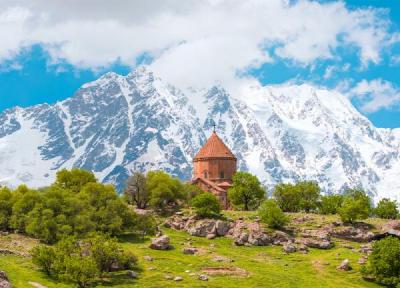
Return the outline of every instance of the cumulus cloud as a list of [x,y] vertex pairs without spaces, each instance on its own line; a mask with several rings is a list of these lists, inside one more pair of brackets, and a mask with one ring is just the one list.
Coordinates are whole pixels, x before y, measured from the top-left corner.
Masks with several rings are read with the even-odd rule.
[[385,11],[374,9],[348,9],[343,2],[318,3],[314,1],[262,0],[239,1],[217,0],[160,0],[148,1],[102,0],[70,1],[56,0],[51,1],[43,0],[3,0],[0,4],[0,37],[2,41],[0,48],[0,61],[12,58],[23,48],[35,44],[41,44],[49,53],[54,61],[66,61],[79,68],[90,68],[94,69],[106,67],[116,61],[133,67],[138,56],[145,53],[153,58],[152,68],[164,78],[182,86],[206,86],[218,82],[231,83],[237,79],[237,75],[248,69],[257,67],[265,63],[284,59],[302,65],[312,65],[316,60],[334,58],[337,48],[346,47],[357,48],[361,62],[365,65],[380,62],[382,49],[393,43],[393,36],[388,33],[390,24],[385,17]]
[[367,113],[372,113],[382,109],[391,109],[399,107],[400,99],[400,89],[390,82],[380,79],[375,79],[370,81],[366,80],[363,80],[356,84],[353,88],[348,91],[348,95],[353,98],[360,100],[361,104],[361,110]]

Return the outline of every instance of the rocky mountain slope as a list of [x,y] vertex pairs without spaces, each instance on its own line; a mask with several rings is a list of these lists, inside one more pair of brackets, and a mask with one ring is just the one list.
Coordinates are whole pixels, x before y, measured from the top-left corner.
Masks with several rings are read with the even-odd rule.
[[73,97],[53,105],[44,104],[26,108],[14,108],[0,114],[0,183],[13,186],[23,183],[38,187],[52,182],[56,171],[63,168],[80,167],[94,171],[101,181],[115,183],[121,190],[125,180],[132,171],[155,169],[163,169],[183,179],[191,179],[191,159],[211,132],[213,123],[217,124],[219,134],[232,149],[239,159],[239,168],[257,174],[270,191],[275,183],[308,179],[317,180],[327,193],[337,193],[348,187],[362,186],[375,196],[396,198],[400,190],[400,179],[396,176],[400,170],[400,129],[377,129],[354,108],[346,97],[336,92],[319,89],[308,85],[270,86],[248,86],[244,97],[231,97],[221,85],[198,91],[190,90],[183,92],[158,78],[147,67],[143,66],[125,76],[109,72],[97,80],[82,86]]

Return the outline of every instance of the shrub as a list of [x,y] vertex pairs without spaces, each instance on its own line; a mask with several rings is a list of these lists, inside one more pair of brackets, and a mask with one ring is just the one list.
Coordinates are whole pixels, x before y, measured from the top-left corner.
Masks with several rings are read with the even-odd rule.
[[375,215],[381,218],[386,219],[396,219],[399,213],[397,206],[397,202],[386,198],[382,198],[378,203],[377,206],[374,210]]
[[201,188],[196,185],[186,183],[184,184],[183,185],[184,195],[186,196],[186,200],[189,202],[195,197],[203,193],[205,193]]
[[265,200],[258,209],[258,214],[262,222],[267,224],[269,227],[274,228],[280,228],[285,225],[288,221],[288,219],[275,201],[271,199],[267,200]]
[[361,271],[364,276],[369,278],[381,284],[389,286],[395,286],[400,284],[400,240],[394,237],[388,237],[373,244],[373,250],[370,256],[369,256],[367,265],[363,267]]
[[52,271],[54,262],[56,256],[54,248],[52,247],[47,246],[43,245],[39,245],[32,249],[31,252],[33,263],[40,267],[47,275],[50,275]]
[[348,222],[353,223],[358,220],[362,220],[368,218],[371,212],[371,201],[367,194],[363,190],[359,189],[351,189],[346,191],[342,205],[339,210],[339,214],[343,222]]
[[154,216],[150,215],[137,215],[137,217],[135,225],[135,231],[140,235],[142,239],[144,239],[146,235],[155,235],[157,231],[157,222]]
[[204,193],[199,195],[192,199],[191,204],[194,208],[196,212],[197,215],[203,218],[208,218],[219,217],[221,208],[218,200],[215,195],[214,195],[210,193]]
[[228,198],[230,202],[238,208],[246,211],[251,210],[257,209],[261,202],[265,197],[265,191],[257,177],[247,172],[238,172],[233,175],[233,180],[232,186],[228,191]]
[[322,196],[321,199],[319,207],[319,211],[320,213],[325,215],[330,214],[337,214],[343,202],[343,195],[336,194],[338,195],[330,195]]

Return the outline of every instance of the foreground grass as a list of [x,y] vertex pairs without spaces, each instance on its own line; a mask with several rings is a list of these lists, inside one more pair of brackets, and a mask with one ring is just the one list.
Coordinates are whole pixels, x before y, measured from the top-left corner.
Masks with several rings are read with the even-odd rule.
[[[355,287],[381,287],[376,284],[364,281],[360,274],[360,267],[357,262],[361,255],[357,251],[360,244],[352,242],[335,240],[335,248],[328,250],[311,249],[309,254],[294,253],[287,255],[283,252],[281,247],[270,246],[264,247],[238,247],[233,245],[231,239],[223,237],[212,240],[190,236],[184,232],[165,229],[165,234],[169,235],[175,249],[170,251],[157,251],[148,248],[151,239],[141,240],[128,235],[119,239],[124,248],[133,252],[139,258],[138,279],[128,279],[124,272],[114,273],[109,278],[94,284],[95,287],[224,287],[274,287],[278,288],[291,287]],[[7,272],[15,288],[34,287],[28,282],[36,282],[48,287],[74,287],[73,285],[58,283],[37,269],[32,263],[30,258],[18,256],[0,255],[0,269]],[[203,273],[202,269],[211,267],[232,267],[241,269],[242,275],[236,276],[228,275],[210,276],[207,282],[198,279],[198,275]],[[297,225],[308,227],[319,226],[326,223],[338,220],[337,216],[324,216],[307,214],[311,220]],[[0,236],[0,249],[5,245],[9,248],[11,243],[15,243],[16,238],[19,243],[19,247],[24,246],[23,237],[16,235],[10,236]],[[184,255],[182,251],[183,247],[187,246],[189,242],[201,251],[199,255]],[[353,270],[348,272],[339,271],[335,268],[347,257],[350,261]],[[239,217],[252,218],[256,215],[249,213],[229,211],[226,216],[235,219]],[[385,223],[377,219],[370,219],[366,221],[377,229]],[[215,256],[223,256],[235,262],[214,262]],[[26,246],[30,248],[37,243],[31,239],[25,238]],[[296,213],[288,216],[292,219],[305,216],[305,214]],[[177,276],[183,277],[183,281],[179,282],[166,278],[173,278]],[[155,259],[149,262],[143,258],[147,255]]]

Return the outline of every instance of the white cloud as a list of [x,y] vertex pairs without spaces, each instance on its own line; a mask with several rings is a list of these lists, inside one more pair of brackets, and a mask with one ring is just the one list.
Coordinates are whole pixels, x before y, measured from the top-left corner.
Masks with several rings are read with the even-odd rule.
[[369,81],[363,80],[358,83],[351,89],[348,92],[349,97],[358,99],[362,103],[360,109],[367,113],[372,113],[382,109],[391,109],[399,107],[400,101],[400,89],[390,82],[380,79],[376,79]]
[[238,71],[282,58],[304,65],[311,65],[318,59],[334,58],[336,48],[351,46],[359,49],[361,62],[365,65],[371,62],[378,63],[382,49],[393,43],[394,36],[388,33],[388,24],[381,10],[366,9],[350,10],[341,2],[321,3],[303,0],[292,3],[286,0],[251,0],[247,1],[231,0],[156,0],[152,1],[98,0],[79,1],[75,0],[38,0],[34,1],[22,0],[3,0],[0,4],[0,27],[0,59],[10,59],[22,48],[37,43],[42,44],[50,53],[54,61],[64,60],[78,67],[97,69],[109,65],[117,60],[134,67],[136,58],[143,53],[149,53],[155,59],[151,67],[163,77],[176,84],[205,86],[217,81],[230,83],[236,80]]

